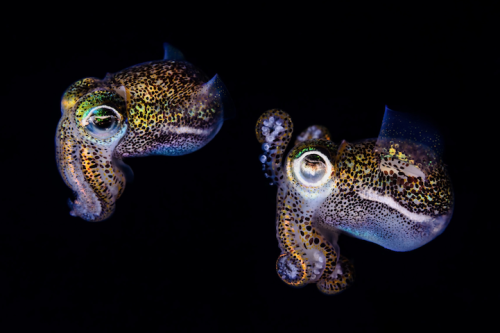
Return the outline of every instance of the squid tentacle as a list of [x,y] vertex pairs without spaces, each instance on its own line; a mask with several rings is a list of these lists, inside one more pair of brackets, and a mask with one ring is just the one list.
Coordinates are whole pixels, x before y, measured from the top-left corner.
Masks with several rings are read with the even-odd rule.
[[326,273],[328,274],[335,271],[335,267],[337,263],[337,251],[330,241],[324,237],[314,225],[313,210],[296,200],[296,195],[285,187],[280,185],[278,193],[278,207],[277,212],[278,216],[277,233],[280,246],[282,253],[278,259],[276,267],[278,274],[283,281],[290,285],[298,287],[311,283],[317,282]]
[[355,273],[353,264],[345,257],[341,255],[336,266],[334,270],[330,272],[325,269],[325,271],[322,278],[318,281],[317,286],[320,291],[325,294],[330,295],[337,294],[343,291],[352,285],[354,281],[355,277]]
[[284,152],[291,138],[293,130],[293,124],[289,115],[281,110],[273,109],[264,113],[258,120],[256,126],[256,133],[258,141],[262,144],[263,155],[260,156],[260,160],[263,165],[263,169],[267,178],[271,178],[271,185],[278,183],[280,176],[282,168]]
[[321,139],[331,141],[331,136],[330,132],[325,126],[317,125],[312,125],[298,135],[295,142],[295,146],[306,141],[312,140],[315,139]]

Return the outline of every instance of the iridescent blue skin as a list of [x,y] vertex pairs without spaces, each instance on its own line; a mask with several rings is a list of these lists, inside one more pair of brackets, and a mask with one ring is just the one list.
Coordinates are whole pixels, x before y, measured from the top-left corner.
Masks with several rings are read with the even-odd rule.
[[67,89],[62,98],[62,115],[56,131],[56,155],[58,167],[63,180],[76,193],[74,202],[70,201],[71,215],[78,216],[87,221],[101,221],[112,215],[117,201],[123,192],[127,180],[132,174],[130,168],[121,160],[125,157],[156,155],[178,156],[193,152],[204,146],[217,134],[232,108],[228,92],[217,74],[210,80],[200,71],[184,59],[181,52],[165,43],[165,56],[163,60],[144,63],[130,67],[114,74],[107,74],[104,79],[85,78],[74,83]]
[[337,239],[342,233],[378,244],[393,251],[409,251],[424,245],[442,233],[450,221],[453,211],[453,192],[446,169],[440,158],[440,142],[434,134],[421,127],[404,115],[387,109],[379,137],[351,143],[343,141],[339,144],[332,142],[328,130],[321,126],[311,126],[299,135],[295,145],[285,158],[284,152],[292,136],[293,124],[289,115],[279,110],[271,110],[263,114],[257,122],[256,133],[264,153],[260,158],[267,177],[278,186],[277,201],[277,236],[282,253],[277,261],[276,269],[281,279],[289,285],[298,287],[315,282],[322,293],[334,294],[346,289],[354,280],[354,269],[348,260],[340,255]]

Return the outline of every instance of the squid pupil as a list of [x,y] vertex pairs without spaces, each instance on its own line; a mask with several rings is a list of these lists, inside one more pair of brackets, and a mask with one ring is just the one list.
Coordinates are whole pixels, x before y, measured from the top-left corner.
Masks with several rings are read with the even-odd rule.
[[92,122],[98,129],[103,130],[109,129],[109,128],[113,126],[116,121],[116,118],[113,112],[111,112],[105,109],[98,109],[94,114],[92,118]]
[[105,129],[110,127],[114,121],[113,116],[109,116],[111,117],[101,118],[96,117],[94,121],[94,123],[97,127],[101,129]]
[[310,154],[304,158],[305,161],[307,166],[313,169],[313,170],[317,168],[321,168],[323,163],[324,163],[323,159],[318,155],[314,154]]
[[301,164],[300,171],[303,177],[309,182],[315,183],[321,180],[325,174],[326,170],[326,164],[322,157],[317,154],[310,154],[305,156]]
[[316,163],[323,161],[323,160],[319,155],[313,154],[311,154],[305,157],[305,158],[307,162]]

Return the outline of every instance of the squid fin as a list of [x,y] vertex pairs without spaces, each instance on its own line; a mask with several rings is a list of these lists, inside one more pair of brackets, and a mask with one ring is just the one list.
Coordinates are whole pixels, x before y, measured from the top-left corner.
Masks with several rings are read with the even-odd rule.
[[162,60],[174,60],[183,61],[186,59],[185,58],[181,51],[178,50],[178,49],[167,43],[165,43],[163,44],[164,48],[164,59]]

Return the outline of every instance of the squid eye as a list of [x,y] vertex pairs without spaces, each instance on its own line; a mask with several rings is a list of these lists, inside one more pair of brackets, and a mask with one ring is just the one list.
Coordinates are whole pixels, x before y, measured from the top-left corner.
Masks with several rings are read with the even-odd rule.
[[303,154],[301,157],[294,161],[294,172],[296,176],[300,182],[306,185],[319,185],[328,179],[328,177],[331,173],[332,168],[331,164],[328,159],[324,154],[317,151],[313,151]]
[[91,135],[97,138],[102,139],[106,139],[111,137],[119,131],[121,123],[123,118],[120,113],[113,108],[108,106],[103,105],[94,108],[90,110],[86,116],[82,119],[81,124]]
[[300,171],[302,176],[308,181],[312,183],[315,183],[321,180],[326,172],[326,164],[324,160],[319,155],[315,154],[309,154],[303,158],[300,164]]

